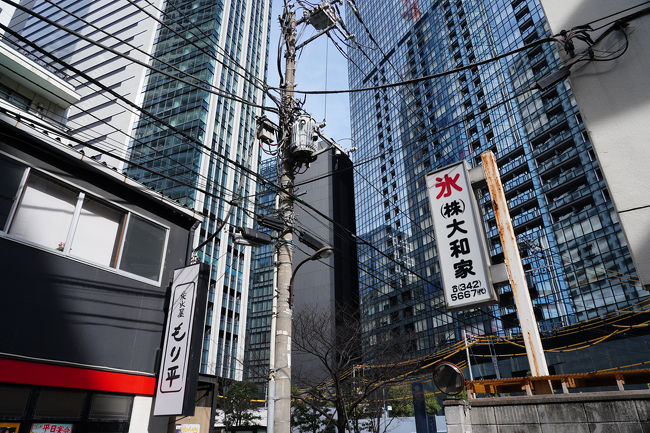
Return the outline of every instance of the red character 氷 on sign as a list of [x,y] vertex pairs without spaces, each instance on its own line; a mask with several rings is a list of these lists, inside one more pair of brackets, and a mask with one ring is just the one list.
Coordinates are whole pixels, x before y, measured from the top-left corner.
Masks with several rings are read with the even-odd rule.
[[457,173],[453,178],[446,174],[445,173],[444,178],[437,177],[435,186],[441,189],[435,199],[439,199],[442,197],[449,197],[452,193],[452,188],[462,192],[462,188],[456,184],[460,176],[460,173]]

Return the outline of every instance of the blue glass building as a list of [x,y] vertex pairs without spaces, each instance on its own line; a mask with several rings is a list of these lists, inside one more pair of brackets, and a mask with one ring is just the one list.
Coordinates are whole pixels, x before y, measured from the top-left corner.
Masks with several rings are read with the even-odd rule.
[[[553,43],[533,43],[551,35],[540,5],[536,0],[405,0],[401,2],[356,1],[357,13],[349,6],[346,11],[348,29],[354,34],[359,47],[348,49],[350,87],[357,88],[371,87],[439,73],[465,66],[464,70],[437,78],[397,87],[355,93],[350,96],[353,136],[357,148],[355,184],[358,234],[391,258],[363,244],[359,247],[361,306],[371,345],[397,337],[408,340],[412,357],[429,355],[462,340],[462,330],[474,335],[493,334],[508,336],[519,333],[510,286],[499,287],[499,305],[452,313],[445,309],[424,176],[432,170],[465,159],[473,166],[480,164],[480,154],[491,149],[497,158],[540,329],[544,337],[561,327],[578,324],[636,304],[648,296],[638,283],[627,245],[567,80],[561,81],[543,91],[535,89],[535,81],[562,66]],[[504,261],[487,189],[477,190],[493,264]],[[626,354],[603,361],[562,367],[569,371],[601,368],[605,365],[646,355]],[[527,44],[533,44],[529,50],[477,66],[471,65]]]
[[[251,264],[251,270],[244,364],[244,379],[265,383],[268,379],[271,353],[271,325],[274,302],[275,272],[275,246],[271,244],[254,248]],[[276,190],[266,185],[260,185],[256,199],[256,215],[274,215],[276,207]],[[260,174],[265,178],[273,181],[277,180],[277,161],[274,157],[261,162],[259,169]],[[273,234],[273,231],[256,224],[255,228],[269,234]]]
[[[184,83],[158,72],[149,72],[143,93],[143,107],[196,141],[190,140],[143,115],[135,125],[130,150],[130,159],[135,163],[129,166],[127,172],[152,188],[206,215],[198,233],[199,259],[211,266],[211,278],[200,372],[235,379],[242,379],[251,248],[234,243],[234,227],[251,227],[252,221],[248,214],[254,210],[256,179],[251,173],[256,173],[260,159],[259,145],[255,137],[255,117],[262,114],[261,108],[234,100],[233,96],[259,106],[265,101],[261,83],[265,80],[270,20],[270,1],[175,0],[166,3],[162,12],[153,51],[155,67],[194,83],[200,82],[203,89]],[[251,171],[246,171],[226,161],[226,157]],[[213,92],[206,90],[206,82],[212,86]]]

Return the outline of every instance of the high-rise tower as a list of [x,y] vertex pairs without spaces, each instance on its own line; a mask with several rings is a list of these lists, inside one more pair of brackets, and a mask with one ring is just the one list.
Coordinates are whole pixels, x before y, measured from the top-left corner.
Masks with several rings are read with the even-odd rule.
[[204,214],[205,218],[197,236],[198,258],[209,265],[211,278],[201,366],[201,372],[241,380],[248,296],[251,247],[234,244],[234,227],[253,226],[249,213],[254,211],[259,150],[255,135],[255,117],[262,114],[269,28],[270,22],[270,1],[168,1],[160,14],[160,21],[153,52],[153,66],[182,78],[184,82],[173,79],[160,71],[148,74],[143,96],[143,107],[173,127],[169,128],[148,116],[141,116],[135,127],[130,152],[131,164],[126,172],[153,188]]
[[[357,0],[346,11],[348,29],[355,34],[358,48],[348,49],[350,87],[379,87],[351,95],[352,130],[355,142],[359,176],[355,176],[358,234],[389,255],[390,259],[363,245],[359,251],[362,316],[370,330],[367,344],[372,345],[387,338],[401,337],[409,340],[412,356],[422,356],[461,340],[463,329],[472,335],[495,334],[506,336],[519,331],[510,286],[499,288],[499,305],[455,313],[445,311],[424,177],[427,172],[463,159],[478,166],[481,153],[491,149],[496,155],[529,283],[540,330],[546,336],[556,329],[589,320],[635,304],[649,295],[638,284],[631,258],[586,131],[566,80],[538,91],[535,81],[562,67],[554,44],[540,41],[551,36],[547,23],[537,0],[435,0],[409,0],[381,3]],[[502,250],[486,188],[478,193],[493,263],[503,262]],[[461,71],[398,87],[380,88],[384,84],[412,79],[464,67]],[[594,360],[580,369],[603,369],[603,362],[615,363],[624,359],[619,352],[606,361]],[[496,61],[473,65],[524,45],[531,48]],[[571,372],[576,366],[563,366]]]
[[[300,203],[296,204],[296,218],[292,225],[296,234],[293,257],[294,274],[293,313],[296,317],[331,317],[330,329],[323,329],[323,335],[335,334],[342,330],[358,317],[358,282],[356,276],[356,249],[350,233],[355,233],[355,229],[352,164],[349,156],[335,149],[329,149],[318,156],[307,171],[296,176],[295,186],[297,193],[308,197],[309,203],[333,221],[328,222]],[[271,319],[274,311],[275,269],[275,250],[271,245],[254,248],[246,350],[245,359],[245,375],[247,379],[264,383],[268,376],[272,350]],[[322,379],[323,365],[311,356],[301,352],[294,346],[292,358],[294,382],[300,386]],[[276,205],[276,189],[261,186],[257,198],[257,215],[275,216],[277,212]],[[273,158],[262,162],[260,172],[266,179],[273,180],[277,178],[277,160]],[[314,243],[331,247],[332,255],[314,260],[309,259],[320,248]],[[258,227],[271,233],[269,229]]]

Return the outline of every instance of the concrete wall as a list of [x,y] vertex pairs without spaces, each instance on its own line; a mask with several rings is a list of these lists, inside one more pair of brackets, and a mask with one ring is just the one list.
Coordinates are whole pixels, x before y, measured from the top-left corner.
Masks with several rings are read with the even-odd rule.
[[542,433],[609,433],[646,432],[650,431],[650,391],[599,392],[580,394],[565,394],[524,397],[508,397],[473,399],[468,403],[462,400],[448,400],[444,402],[448,433],[517,433],[521,432]]
[[[626,53],[614,61],[582,62],[572,67],[569,80],[613,201],[620,218],[639,277],[646,288],[650,287],[650,179],[647,173],[650,162],[650,121],[650,36],[650,14],[630,20],[626,29],[629,39],[629,47]],[[636,0],[581,0],[569,2],[562,0],[541,0],[552,31],[556,33],[613,14],[610,18],[595,23],[591,26],[596,28],[632,13],[642,10],[645,6],[631,9],[623,13],[615,13],[642,3]],[[615,31],[603,40],[595,49],[614,51],[626,43],[623,33]],[[612,24],[590,35],[594,40]],[[580,53],[585,46],[577,40],[576,52]],[[572,61],[564,55],[566,61]]]

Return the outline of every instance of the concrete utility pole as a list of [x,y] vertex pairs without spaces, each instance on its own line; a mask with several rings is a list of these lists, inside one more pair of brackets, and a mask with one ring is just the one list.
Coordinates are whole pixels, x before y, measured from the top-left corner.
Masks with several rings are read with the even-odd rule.
[[489,192],[491,197],[506,264],[521,328],[527,355],[532,376],[549,376],[548,370],[528,288],[520,256],[514,231],[494,154],[490,151],[481,154],[482,163]]
[[273,427],[273,433],[290,433],[291,381],[291,337],[292,317],[289,289],[292,273],[292,244],[293,234],[289,225],[293,219],[293,197],[294,164],[290,154],[291,139],[295,105],[294,94],[296,37],[295,33],[296,21],[295,12],[285,7],[282,18],[282,30],[286,45],[285,64],[285,81],[279,116],[280,130],[281,185],[283,189],[279,194],[279,201],[280,213],[284,222],[284,229],[281,240],[278,244],[277,261],[277,310],[274,349],[275,387],[275,397]]

